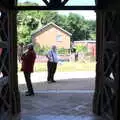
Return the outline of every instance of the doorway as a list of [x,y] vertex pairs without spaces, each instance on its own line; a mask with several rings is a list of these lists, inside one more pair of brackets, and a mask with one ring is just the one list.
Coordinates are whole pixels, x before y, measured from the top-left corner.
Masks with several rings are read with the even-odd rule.
[[[12,62],[12,65],[11,66],[15,63]],[[13,43],[9,44],[12,45]],[[12,38],[12,35],[11,38]],[[13,85],[11,84],[11,85]],[[23,7],[24,8],[24,7]],[[11,27],[12,27],[12,26]],[[14,36],[14,35],[13,35]],[[12,41],[12,40],[11,40]],[[15,45],[15,44],[14,45]],[[15,47],[15,46],[14,47]],[[11,59],[12,60],[12,59]],[[12,68],[12,67],[11,67]],[[13,73],[14,73],[14,72]]]
[[[22,108],[23,116],[25,117],[29,117],[30,114],[34,115],[31,117],[35,118],[35,114],[38,117],[42,116],[45,117],[49,114],[52,114],[49,117],[59,117],[60,116],[56,116],[61,113],[62,117],[64,118],[64,117],[68,119],[70,115],[74,113],[79,119],[82,117],[80,117],[82,114],[84,119],[89,112],[90,116],[89,115],[86,117],[90,117],[91,120],[92,116],[92,112],[89,111],[92,111],[92,102],[94,90],[95,75],[95,71],[91,72],[89,70],[93,70],[92,66],[93,67],[94,65],[94,71],[95,69],[95,63],[90,62],[90,56],[86,56],[80,61],[76,61],[78,62],[72,61],[71,64],[75,64],[71,67],[72,70],[74,66],[78,66],[78,64],[87,65],[84,67],[84,71],[86,68],[90,68],[88,70],[87,72],[75,72],[73,73],[63,72],[63,68],[61,71],[61,67],[67,62],[60,63],[58,67],[59,70],[64,73],[59,74],[58,70],[55,77],[56,80],[58,81],[54,84],[47,84],[46,81],[47,71],[45,71],[45,73],[33,73],[32,79],[34,84],[34,89],[35,87],[37,97],[26,97],[24,94],[25,89],[26,91],[25,83],[23,80],[24,84],[25,85],[21,85],[22,95]],[[84,44],[88,45],[90,43],[88,42],[93,43],[95,41],[80,41]],[[21,79],[22,81],[23,79],[24,81],[24,76],[22,76],[19,81],[22,83]],[[89,59],[86,63],[85,59]],[[42,67],[42,63],[40,63],[40,67]],[[38,68],[35,68],[36,72],[37,72]],[[90,99],[90,100],[88,103],[87,100]],[[23,101],[27,101],[27,105],[25,102]],[[70,67],[70,62],[68,63]],[[46,101],[46,103],[42,103],[45,101]],[[38,63],[35,65],[38,66]],[[46,67],[46,63],[45,61],[45,65]],[[32,109],[33,106],[34,110]],[[39,60],[40,59],[36,60],[39,61]],[[74,117],[74,116],[75,115],[71,116]],[[53,99],[48,99],[51,98]],[[81,103],[79,102],[82,101]],[[89,64],[88,62],[89,60]],[[82,99],[81,97],[82,95]],[[52,111],[51,109],[52,107]]]

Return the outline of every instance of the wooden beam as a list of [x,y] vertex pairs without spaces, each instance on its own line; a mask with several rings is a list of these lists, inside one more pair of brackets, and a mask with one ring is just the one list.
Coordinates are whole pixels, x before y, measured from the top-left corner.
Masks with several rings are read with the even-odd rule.
[[7,48],[7,42],[0,41],[0,48]]
[[119,50],[120,46],[120,45],[115,43],[114,41],[107,41],[109,42],[105,42],[105,46],[104,49],[110,49],[115,52],[119,52],[118,51],[120,52],[120,48]]
[[111,78],[106,78],[105,80],[105,84],[110,88],[114,89],[115,91],[116,87],[114,83],[114,79],[113,81]]
[[69,0],[64,0],[62,3],[63,7]]
[[55,7],[41,6],[17,6],[13,8],[10,9],[19,10],[96,10],[96,7],[94,6],[65,6]]
[[47,5],[50,3],[46,0],[41,0]]

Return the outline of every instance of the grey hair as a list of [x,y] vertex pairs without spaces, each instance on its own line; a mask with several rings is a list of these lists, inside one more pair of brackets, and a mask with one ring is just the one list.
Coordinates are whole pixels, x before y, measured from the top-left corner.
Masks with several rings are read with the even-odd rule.
[[56,48],[56,45],[52,45],[52,49]]
[[33,47],[33,44],[29,44],[28,46],[27,44],[28,49],[33,49],[34,45]]

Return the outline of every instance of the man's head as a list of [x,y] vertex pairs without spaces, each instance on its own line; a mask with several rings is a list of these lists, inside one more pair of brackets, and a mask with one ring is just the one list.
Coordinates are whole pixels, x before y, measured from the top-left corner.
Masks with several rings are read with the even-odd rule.
[[33,44],[29,44],[28,47],[29,50],[33,50]]
[[56,51],[57,47],[56,49],[56,45],[52,45],[52,50],[55,51]]
[[24,44],[22,43],[19,44],[22,48]]

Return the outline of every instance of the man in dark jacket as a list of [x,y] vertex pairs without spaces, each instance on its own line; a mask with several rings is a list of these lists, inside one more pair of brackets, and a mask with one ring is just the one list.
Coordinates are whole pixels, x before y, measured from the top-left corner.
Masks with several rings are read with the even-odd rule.
[[36,56],[35,52],[33,48],[33,45],[29,45],[28,48],[28,50],[23,54],[21,58],[22,62],[22,68],[21,69],[24,73],[25,78],[28,90],[26,93],[26,96],[30,96],[35,94],[34,93],[31,81],[31,74],[33,71],[34,64]]

